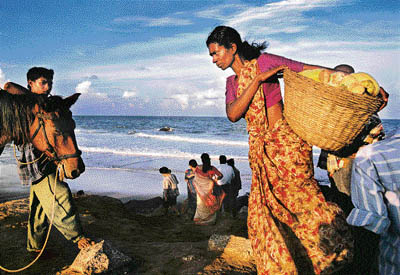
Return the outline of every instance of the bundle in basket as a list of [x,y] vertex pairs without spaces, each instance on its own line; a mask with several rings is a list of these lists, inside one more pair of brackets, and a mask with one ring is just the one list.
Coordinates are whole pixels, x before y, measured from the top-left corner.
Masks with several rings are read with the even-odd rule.
[[339,150],[346,145],[351,143],[362,130],[364,125],[373,114],[377,112],[382,103],[382,99],[365,94],[356,94],[352,93],[343,87],[335,87],[324,84],[298,74],[288,69],[284,69],[284,76],[285,91],[284,98],[284,116],[290,126],[297,135],[310,144],[326,150],[333,151]]

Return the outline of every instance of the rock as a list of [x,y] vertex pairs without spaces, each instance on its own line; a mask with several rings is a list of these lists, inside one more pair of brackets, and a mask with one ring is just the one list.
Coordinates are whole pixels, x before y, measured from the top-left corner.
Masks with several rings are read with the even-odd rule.
[[131,200],[126,203],[125,204],[125,208],[128,210],[133,212],[137,214],[141,214],[150,213],[157,209],[161,206],[163,205],[163,199],[160,197],[156,197],[151,199],[145,200]]
[[243,206],[240,210],[239,213],[242,214],[247,214],[248,212],[248,207],[247,206]]
[[244,206],[248,207],[248,205],[249,193],[246,193],[246,194],[237,198],[236,203],[237,211],[239,212]]
[[255,260],[253,256],[250,240],[245,238],[232,235],[222,235],[214,234],[209,238],[208,249],[211,251],[223,252],[221,256],[225,261],[227,263],[232,266],[248,267],[255,270],[256,269]]
[[208,242],[208,249],[211,251],[215,251],[220,252],[224,251],[225,247],[226,247],[230,239],[230,237],[229,235],[225,235],[213,234],[210,238]]
[[195,257],[194,255],[187,255],[189,256],[184,256],[182,259],[182,260],[187,262],[192,261],[196,258]]
[[74,272],[77,272],[81,274],[97,274],[101,273],[106,274],[111,272],[115,273],[122,269],[129,264],[132,263],[132,259],[121,252],[112,247],[109,243],[103,240],[89,247],[82,249],[75,259],[71,266],[66,270],[65,270],[60,274],[70,274]]
[[164,131],[169,132],[173,131],[173,128],[171,128],[167,126],[160,128],[159,131]]

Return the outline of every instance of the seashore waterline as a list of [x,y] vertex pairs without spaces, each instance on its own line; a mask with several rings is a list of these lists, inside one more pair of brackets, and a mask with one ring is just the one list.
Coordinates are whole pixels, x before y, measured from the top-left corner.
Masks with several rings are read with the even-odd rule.
[[[74,116],[76,123],[76,136],[87,170],[77,179],[67,181],[72,191],[84,190],[86,193],[108,195],[126,201],[130,199],[144,199],[162,195],[162,178],[158,171],[161,166],[167,166],[178,177],[180,193],[178,200],[184,200],[187,195],[186,184],[184,180],[184,173],[188,166],[188,161],[193,158],[200,162],[200,155],[204,152],[209,153],[213,165],[217,166],[219,155],[223,154],[230,158],[234,158],[237,167],[241,173],[243,185],[240,196],[250,191],[251,175],[247,157],[248,151],[246,125],[244,120],[232,124],[226,117],[180,117],[176,116],[160,117],[116,116]],[[11,145],[7,145],[4,152],[0,157],[0,184],[1,191],[0,201],[28,194],[29,188],[20,185],[17,173],[13,150]],[[390,119],[383,119],[383,125],[387,134],[400,126],[400,120]],[[315,167],[315,178],[322,184],[328,183],[325,171]],[[317,164],[320,148],[313,147],[314,164]],[[164,127],[169,127],[172,131],[159,131]]]

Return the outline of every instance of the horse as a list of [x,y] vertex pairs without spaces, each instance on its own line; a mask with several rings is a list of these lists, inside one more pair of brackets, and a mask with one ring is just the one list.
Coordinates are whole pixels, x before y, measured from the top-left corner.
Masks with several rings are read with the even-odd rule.
[[81,152],[78,148],[74,131],[75,125],[70,108],[77,100],[80,95],[79,93],[74,94],[66,98],[58,96],[47,96],[32,94],[12,94],[0,89],[0,155],[3,148],[7,143],[14,142],[15,145],[23,145],[31,142],[35,148],[44,153],[48,160],[62,167],[59,171],[60,178],[74,179],[84,172],[85,166],[81,156]]

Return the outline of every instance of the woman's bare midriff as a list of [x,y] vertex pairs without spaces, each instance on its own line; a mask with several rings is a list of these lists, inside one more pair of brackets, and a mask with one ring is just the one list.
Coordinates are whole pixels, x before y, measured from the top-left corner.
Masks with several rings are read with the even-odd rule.
[[268,126],[269,129],[272,129],[276,122],[276,121],[280,120],[283,116],[282,100],[276,104],[267,108]]

